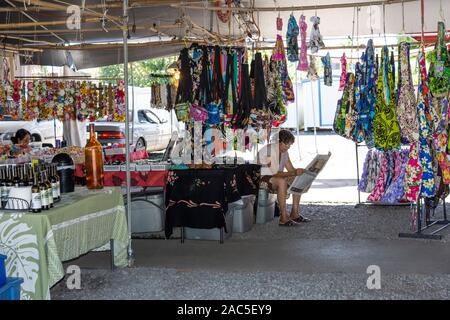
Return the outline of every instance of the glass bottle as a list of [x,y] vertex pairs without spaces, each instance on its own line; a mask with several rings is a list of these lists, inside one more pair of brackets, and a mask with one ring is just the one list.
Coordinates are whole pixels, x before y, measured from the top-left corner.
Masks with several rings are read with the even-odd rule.
[[49,203],[47,193],[47,186],[44,181],[44,177],[42,171],[40,174],[40,186],[39,184],[40,189],[42,209],[45,210],[49,210]]
[[53,169],[53,165],[52,165],[48,167],[49,177],[52,189],[52,197],[54,202],[58,200],[58,199],[57,180],[56,180]]
[[41,212],[42,206],[41,195],[41,191],[39,186],[37,177],[37,173],[35,173],[34,176],[32,188],[32,197],[31,208],[33,213],[37,213]]
[[85,156],[86,178],[87,189],[102,189],[104,184],[103,177],[103,158],[102,147],[96,138],[95,133],[95,129],[94,124],[90,124],[89,128],[90,130],[90,138],[85,148]]
[[47,195],[50,209],[54,207],[53,193],[52,189],[52,185],[49,179],[48,175],[48,171],[46,169],[44,172],[43,170],[44,177],[44,181],[47,187]]
[[6,166],[2,166],[1,168],[0,175],[0,187],[1,201],[1,205],[3,208],[6,204],[8,196],[8,191],[6,183],[7,181],[7,177]]

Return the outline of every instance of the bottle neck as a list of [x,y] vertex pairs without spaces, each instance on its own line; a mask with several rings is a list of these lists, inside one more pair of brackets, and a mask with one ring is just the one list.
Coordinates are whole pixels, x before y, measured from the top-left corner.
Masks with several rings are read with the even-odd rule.
[[90,136],[90,140],[92,140],[96,139],[95,136],[95,128],[94,124],[90,124],[89,126]]

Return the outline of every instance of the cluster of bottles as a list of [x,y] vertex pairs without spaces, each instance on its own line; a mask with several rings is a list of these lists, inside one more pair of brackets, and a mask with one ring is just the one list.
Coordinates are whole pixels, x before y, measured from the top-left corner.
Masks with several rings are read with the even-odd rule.
[[48,210],[53,207],[55,202],[59,200],[61,196],[60,189],[60,179],[57,172],[56,164],[37,164],[33,167],[29,164],[23,165],[12,165],[0,167],[0,183],[2,207],[4,207],[8,201],[9,195],[12,188],[19,188],[26,187],[31,188],[31,204],[30,208],[32,212],[37,213],[43,210]]

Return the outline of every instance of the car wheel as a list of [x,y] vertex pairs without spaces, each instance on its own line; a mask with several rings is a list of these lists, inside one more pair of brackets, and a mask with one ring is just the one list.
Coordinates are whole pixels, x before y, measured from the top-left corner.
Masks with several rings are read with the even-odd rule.
[[144,140],[143,138],[139,138],[137,142],[135,147],[135,151],[139,151],[143,149],[145,150],[146,149],[146,145]]
[[41,137],[37,134],[33,134],[32,137],[32,141],[35,142],[40,142],[42,141]]

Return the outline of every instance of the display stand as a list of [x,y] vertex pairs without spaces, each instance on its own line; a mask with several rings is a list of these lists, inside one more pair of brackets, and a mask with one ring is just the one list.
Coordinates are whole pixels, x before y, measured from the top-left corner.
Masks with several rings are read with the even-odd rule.
[[[437,233],[441,231],[450,226],[450,222],[447,217],[445,199],[442,199],[443,203],[443,220],[430,220],[429,217],[430,211],[430,207],[424,203],[424,208],[422,208],[422,198],[419,198],[417,202],[417,231],[409,233],[399,233],[399,237],[402,238],[428,239],[433,240],[441,240],[443,236]],[[430,232],[426,233],[423,231],[427,231],[434,226],[441,226],[441,227]],[[422,217],[424,220],[424,227],[422,227]],[[425,215],[421,214],[425,211]],[[432,209],[433,211],[436,209]]]
[[357,208],[361,206],[365,206],[369,205],[374,206],[407,206],[410,204],[408,203],[394,203],[376,202],[372,202],[364,201],[366,202],[361,202],[361,192],[358,187],[360,182],[359,157],[359,148],[362,147],[366,147],[366,145],[362,144],[355,143],[356,158],[357,178],[357,186],[358,198],[358,202],[355,206],[355,208]]

